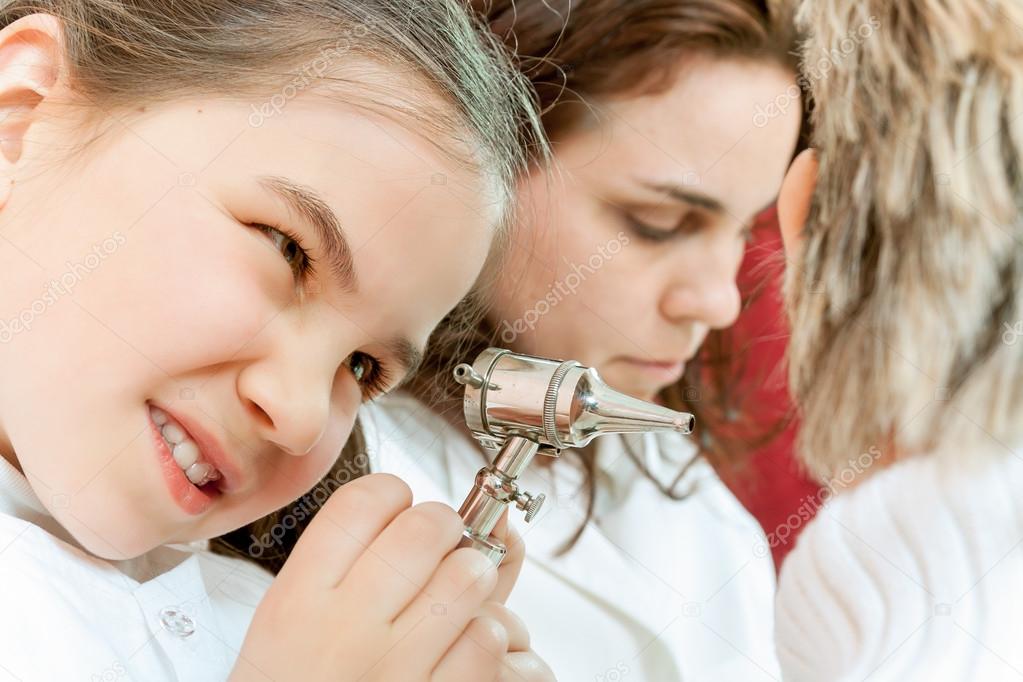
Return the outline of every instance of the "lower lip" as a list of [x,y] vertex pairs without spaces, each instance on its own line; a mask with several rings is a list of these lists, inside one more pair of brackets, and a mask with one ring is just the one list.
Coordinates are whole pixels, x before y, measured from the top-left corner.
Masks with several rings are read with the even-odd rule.
[[153,421],[147,410],[147,415],[163,474],[170,494],[179,507],[189,515],[198,516],[207,511],[221,494],[215,487],[206,486],[207,492],[192,484],[183,471],[174,460],[169,446],[162,436],[159,428]]
[[652,363],[629,358],[626,358],[622,360],[629,366],[638,372],[661,384],[666,385],[671,384],[679,380],[685,372],[685,363],[680,362],[676,363]]

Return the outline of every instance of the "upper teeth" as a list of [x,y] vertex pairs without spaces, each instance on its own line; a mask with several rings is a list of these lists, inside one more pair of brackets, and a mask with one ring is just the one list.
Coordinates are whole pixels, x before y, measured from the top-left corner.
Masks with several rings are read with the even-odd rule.
[[170,419],[167,413],[155,407],[150,407],[151,414],[154,422],[161,428],[161,432],[165,440],[171,448],[174,460],[182,469],[189,480],[198,487],[220,478],[221,474],[214,466],[207,462],[200,461],[200,452],[198,446],[188,436],[182,427]]

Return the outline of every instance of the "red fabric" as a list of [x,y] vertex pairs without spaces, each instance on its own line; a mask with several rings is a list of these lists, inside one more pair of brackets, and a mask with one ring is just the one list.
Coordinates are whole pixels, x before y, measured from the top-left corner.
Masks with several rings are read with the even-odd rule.
[[820,486],[802,473],[794,457],[794,440],[798,428],[788,389],[785,355],[789,332],[781,290],[784,262],[776,209],[772,208],[758,216],[738,280],[744,300],[753,296],[732,329],[734,354],[741,365],[739,382],[745,418],[763,425],[783,420],[789,425],[771,442],[751,454],[747,468],[739,473],[721,472],[725,482],[741,502],[760,523],[768,537],[776,568],[780,568],[783,558],[792,547],[797,536],[816,510]]

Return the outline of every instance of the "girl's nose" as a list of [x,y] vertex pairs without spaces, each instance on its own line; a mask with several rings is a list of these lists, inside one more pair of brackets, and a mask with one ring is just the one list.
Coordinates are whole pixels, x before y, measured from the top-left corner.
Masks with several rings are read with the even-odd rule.
[[268,356],[244,369],[239,377],[238,391],[259,436],[293,455],[306,455],[317,445],[327,428],[334,407],[358,409],[359,397],[357,391],[348,391],[340,401],[343,405],[336,405],[335,393],[342,390],[334,384],[341,365],[334,354],[328,363],[326,352],[318,356],[309,349],[301,353],[284,353]]

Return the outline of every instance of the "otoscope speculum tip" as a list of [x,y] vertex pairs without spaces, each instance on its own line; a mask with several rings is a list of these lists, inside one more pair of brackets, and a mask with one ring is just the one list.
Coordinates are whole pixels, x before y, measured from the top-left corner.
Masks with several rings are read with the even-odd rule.
[[693,415],[688,413],[683,413],[680,418],[676,420],[676,431],[683,434],[691,434],[695,425],[695,419]]

